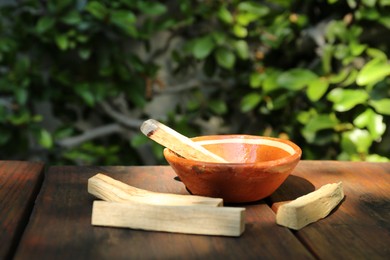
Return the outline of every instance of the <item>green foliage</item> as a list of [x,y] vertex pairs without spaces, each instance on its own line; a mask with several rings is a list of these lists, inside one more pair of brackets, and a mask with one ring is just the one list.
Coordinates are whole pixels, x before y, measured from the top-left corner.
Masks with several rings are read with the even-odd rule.
[[[304,159],[323,159],[388,161],[390,157],[390,56],[390,6],[389,1],[274,1],[198,1],[194,0],[166,1],[137,0],[93,1],[66,0],[45,2],[34,0],[26,0],[19,3],[0,4],[0,142],[2,159],[43,159],[54,164],[143,164],[142,149],[149,145],[158,162],[163,162],[162,148],[139,134],[138,124],[151,115],[146,108],[173,82],[183,79],[188,85],[177,91],[173,100],[182,100],[162,117],[166,123],[189,136],[207,133],[225,133],[230,132],[287,137],[302,146]],[[171,75],[170,81],[160,75]]]

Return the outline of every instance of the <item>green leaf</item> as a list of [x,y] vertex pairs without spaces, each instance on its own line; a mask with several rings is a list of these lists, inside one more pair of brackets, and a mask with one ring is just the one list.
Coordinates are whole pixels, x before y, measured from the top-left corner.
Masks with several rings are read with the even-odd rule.
[[386,61],[381,60],[377,59],[373,59],[364,65],[364,66],[360,71],[357,76],[356,83],[361,86],[365,86],[371,84],[375,84],[384,79],[385,77],[390,75],[390,64]]
[[382,50],[374,48],[368,48],[366,51],[367,55],[373,58],[373,59],[385,61],[387,60],[387,55]]
[[133,28],[136,21],[136,17],[131,11],[123,10],[116,10],[111,13],[111,18],[113,23],[118,26],[124,28],[128,26],[130,26]]
[[378,3],[379,1],[379,6],[381,6],[385,7],[386,6],[390,6],[390,0],[379,0]]
[[235,59],[236,59],[234,54],[231,50],[224,48],[218,48],[215,54],[218,65],[226,69],[232,69],[235,63]]
[[249,55],[249,48],[247,42],[243,40],[238,40],[233,43],[233,44],[237,53],[238,57],[239,57],[244,60],[248,59]]
[[346,87],[351,85],[355,83],[358,73],[359,72],[355,69],[352,69],[350,73],[349,73],[347,77],[340,85],[342,87]]
[[2,40],[0,42],[0,53],[3,52],[8,52],[15,49],[17,45],[16,41],[12,39],[8,38],[2,38]]
[[136,35],[136,26],[135,28],[136,17],[131,11],[123,10],[116,10],[111,13],[111,20],[113,24],[114,24],[129,34],[129,35],[134,36]]
[[233,26],[233,31],[234,35],[238,37],[239,38],[244,38],[248,35],[248,31],[246,27],[245,27],[237,24]]
[[266,70],[266,74],[265,79],[263,83],[263,87],[264,93],[268,93],[278,89],[279,87],[278,83],[277,81],[280,74],[280,72],[275,70]]
[[139,10],[143,12],[145,14],[155,16],[164,14],[167,11],[167,7],[163,4],[156,1],[137,1]]
[[51,28],[52,28],[55,23],[55,21],[52,17],[46,16],[44,16],[40,18],[37,23],[36,28],[35,28],[38,33],[43,33],[47,31]]
[[100,20],[103,20],[106,16],[108,12],[107,8],[99,2],[97,1],[92,1],[87,3],[86,9],[91,15]]
[[47,130],[43,129],[42,128],[39,132],[38,139],[38,143],[43,147],[48,149],[52,147],[53,145],[53,141],[51,135]]
[[67,37],[68,36],[60,34],[62,35],[57,35],[55,38],[56,43],[60,50],[67,50],[69,46],[69,42]]
[[167,19],[161,22],[162,23],[155,24],[156,28],[156,30],[165,31],[163,30],[168,30],[178,24],[178,21],[173,18],[171,19]]
[[233,17],[229,10],[224,6],[218,10],[218,11],[217,15],[219,19],[223,22],[227,24],[232,24],[233,22]]
[[355,9],[357,6],[357,4],[356,0],[347,0],[347,2],[348,4],[351,9]]
[[390,115],[390,98],[383,98],[385,99],[377,100],[370,100],[369,103],[378,113],[385,115]]
[[348,59],[350,56],[350,51],[349,47],[343,44],[338,44],[335,46],[334,53],[334,57],[339,60],[341,60]]
[[323,48],[323,52],[321,62],[322,60],[322,66],[324,73],[330,73],[332,68],[331,67],[332,56],[334,51],[334,49],[333,45],[326,44]]
[[71,136],[73,133],[74,135],[74,129],[72,127],[64,126],[62,128],[56,129],[56,131],[54,135],[55,138],[57,139],[61,139]]
[[370,134],[367,130],[363,129],[353,129],[353,130],[345,132],[342,135],[342,144],[343,150],[345,150],[350,154],[355,152],[364,154],[368,153],[369,149],[371,146],[373,141]]
[[278,77],[277,82],[280,86],[293,91],[297,91],[302,89],[313,81],[317,80],[318,76],[309,70],[297,68],[284,72]]
[[329,86],[329,82],[324,78],[319,78],[309,83],[307,91],[307,95],[309,99],[313,102],[318,101],[326,92],[327,91]]
[[348,75],[349,74],[347,69],[345,69],[341,70],[338,74],[331,75],[329,78],[329,83],[332,84],[336,84],[340,83],[346,79]]
[[313,116],[317,116],[317,111],[313,108],[312,108],[307,111],[302,111],[298,112],[297,118],[298,122],[304,125],[305,125],[310,121]]
[[148,143],[149,140],[145,135],[141,134],[135,134],[131,139],[131,146],[136,148],[139,147],[144,144]]
[[347,34],[347,30],[346,26],[343,21],[338,21],[334,20],[330,22],[329,23],[326,29],[325,34],[326,38],[330,44],[332,44],[338,39],[344,40]]
[[222,115],[226,113],[228,109],[227,110],[226,102],[225,104],[224,100],[212,100],[209,102],[209,106],[212,111],[218,115]]
[[87,104],[91,107],[95,104],[95,99],[94,94],[87,90],[84,91],[82,91],[79,93],[80,95]]
[[208,35],[197,39],[194,44],[193,49],[193,54],[195,58],[199,59],[203,59],[207,57],[213,50],[215,47],[215,43],[210,35]]
[[236,14],[236,19],[237,23],[236,25],[244,27],[248,26],[251,22],[256,21],[258,19],[258,15],[257,15],[253,13],[241,13],[243,12]]
[[329,114],[321,114],[315,116],[311,118],[307,124],[305,125],[305,129],[308,131],[313,132],[317,132],[321,130],[328,129],[333,129],[339,122],[335,115],[333,114],[327,115]]
[[212,32],[211,35],[214,40],[217,46],[218,45],[223,45],[226,41],[227,36],[226,33],[218,31],[214,31],[216,32]]
[[339,112],[343,112],[347,111],[360,104],[365,104],[369,96],[368,93],[364,90],[358,90],[335,88],[327,95],[328,100],[334,103],[333,106],[334,110]]
[[145,94],[140,89],[133,87],[129,89],[129,98],[132,102],[134,104],[138,107],[140,107],[140,108],[145,106],[147,102],[145,98]]
[[258,17],[267,15],[269,12],[270,11],[268,7],[264,5],[251,1],[242,1],[244,2],[240,2],[237,7],[238,11],[242,12],[246,12],[254,14],[258,15],[256,16]]
[[260,73],[256,71],[251,73],[249,81],[252,88],[256,88],[260,87],[265,77],[265,75]]
[[78,34],[76,37],[77,41],[81,43],[86,43],[89,39],[90,38],[86,35],[84,35]]
[[21,113],[11,115],[9,118],[9,120],[13,125],[17,126],[29,123],[30,119],[31,119],[30,114],[28,111],[23,110],[23,111],[19,112]]
[[[31,60],[29,56],[20,55],[16,61],[15,69],[15,73],[23,75],[24,74],[30,70],[31,66]],[[27,82],[26,81],[23,85],[27,84],[29,83]]]
[[79,54],[80,58],[81,58],[84,60],[90,59],[89,58],[91,54],[91,50],[86,48],[82,48],[79,50]]
[[379,154],[370,154],[366,156],[365,161],[372,162],[390,162],[390,159],[386,157],[378,155]]
[[242,98],[240,108],[243,113],[248,112],[254,109],[260,102],[262,98],[262,97],[259,93],[255,92],[253,92],[246,95]]
[[157,159],[162,160],[164,158],[163,154],[164,146],[158,144],[154,142],[152,145],[152,149],[153,153]]
[[367,6],[371,7],[375,6],[375,5],[377,1],[378,0],[362,0],[362,3]]
[[357,20],[370,20],[377,21],[381,16],[381,14],[376,10],[378,9],[372,8],[360,8],[355,12],[355,16]]
[[86,152],[77,150],[69,150],[71,151],[64,152],[63,157],[70,160],[75,161],[80,163],[81,162],[85,164],[91,164],[95,159],[94,155],[87,154]]
[[31,121],[35,123],[42,122],[43,118],[43,116],[39,114],[35,115],[31,118]]
[[287,105],[290,101],[290,95],[288,94],[284,94],[286,95],[277,95],[276,97],[268,98],[266,100],[266,106],[268,110],[268,111],[281,109],[282,108],[286,107]]
[[95,92],[91,91],[92,86],[89,85],[89,83],[80,83],[82,84],[78,84],[75,89],[76,93],[80,96],[87,105],[91,107],[95,104],[95,98],[94,93]]
[[17,103],[21,105],[25,105],[27,101],[29,93],[26,89],[20,88],[15,88],[14,92]]
[[375,113],[372,109],[368,108],[362,113],[353,120],[354,125],[360,128],[364,128],[366,127],[369,131],[371,135],[373,140],[376,140],[380,138],[384,133],[386,129],[386,125],[383,121],[383,116],[380,115]]
[[67,14],[61,20],[65,23],[69,25],[75,25],[79,24],[82,20],[81,21],[81,17],[78,11],[72,11]]
[[318,115],[315,115],[312,117],[310,119],[307,123],[302,130],[302,134],[309,143],[313,143],[315,141],[317,132],[323,130],[329,129],[333,129],[337,126],[339,122],[335,115],[333,114],[327,115],[329,114],[322,114]]
[[388,29],[390,29],[390,17],[388,16],[381,16],[378,20],[378,22],[384,26]]
[[355,42],[353,42],[349,44],[349,48],[352,55],[354,56],[358,56],[362,54],[365,49],[366,51],[367,45],[363,44],[359,44]]

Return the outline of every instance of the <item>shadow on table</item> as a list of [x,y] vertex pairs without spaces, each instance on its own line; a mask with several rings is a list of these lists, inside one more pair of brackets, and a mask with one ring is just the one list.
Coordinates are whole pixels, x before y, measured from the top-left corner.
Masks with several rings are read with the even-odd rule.
[[315,186],[310,182],[306,179],[298,176],[290,175],[282,185],[268,198],[266,200],[272,203],[276,203],[284,201],[288,201],[293,200],[299,197],[307,194],[314,191],[315,190]]
[[[264,203],[264,200],[268,205],[272,205],[279,202],[284,202],[293,200],[299,197],[307,194],[315,190],[315,186],[310,182],[307,179],[293,175],[290,175],[276,191],[270,196],[262,200],[246,203],[226,203],[226,205],[234,205],[239,206],[242,204],[248,205]],[[176,176],[174,179],[176,181],[181,181],[179,177]],[[186,189],[191,195],[191,192],[186,188]]]

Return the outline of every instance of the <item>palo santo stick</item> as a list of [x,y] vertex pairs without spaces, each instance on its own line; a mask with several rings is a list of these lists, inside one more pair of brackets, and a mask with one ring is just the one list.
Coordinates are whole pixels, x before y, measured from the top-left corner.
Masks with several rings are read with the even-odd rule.
[[245,219],[245,208],[227,207],[189,206],[174,206],[156,205],[133,203],[122,203],[114,202],[96,201],[93,203],[92,218],[92,225],[100,226],[117,227],[146,230],[195,234],[229,236],[239,236],[244,232],[245,226],[244,217]]
[[151,139],[175,152],[176,153],[185,158],[201,161],[212,162],[220,162],[227,163],[227,161],[219,156],[211,152],[195,142],[165,125],[153,119],[149,119],[144,122],[141,126],[141,132]]
[[323,186],[317,190],[282,205],[278,208],[276,216],[276,223],[292,229],[298,230],[313,222],[326,217],[340,202],[344,198],[344,194],[341,181],[338,183],[328,184]]
[[149,191],[131,186],[107,176],[103,174],[97,174],[88,180],[88,192],[96,197],[106,201],[117,202],[125,202],[132,201],[142,203],[166,205],[198,205],[213,206],[215,207],[223,205],[223,200],[220,198],[213,198],[191,195],[185,195],[162,193]]

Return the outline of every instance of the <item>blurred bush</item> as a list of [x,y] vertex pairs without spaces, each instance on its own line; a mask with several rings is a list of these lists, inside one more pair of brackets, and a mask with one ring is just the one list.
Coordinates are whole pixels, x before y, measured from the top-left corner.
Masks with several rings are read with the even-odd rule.
[[187,135],[238,133],[274,136],[291,139],[303,148],[303,159],[320,159],[390,161],[390,62],[390,0],[304,1],[216,1],[202,0],[160,1],[129,0],[99,1],[71,0],[48,1],[26,0],[22,1],[2,1],[0,8],[0,159],[43,160],[51,164],[152,164],[164,162],[161,147],[140,134],[138,128],[144,119],[156,118]]

